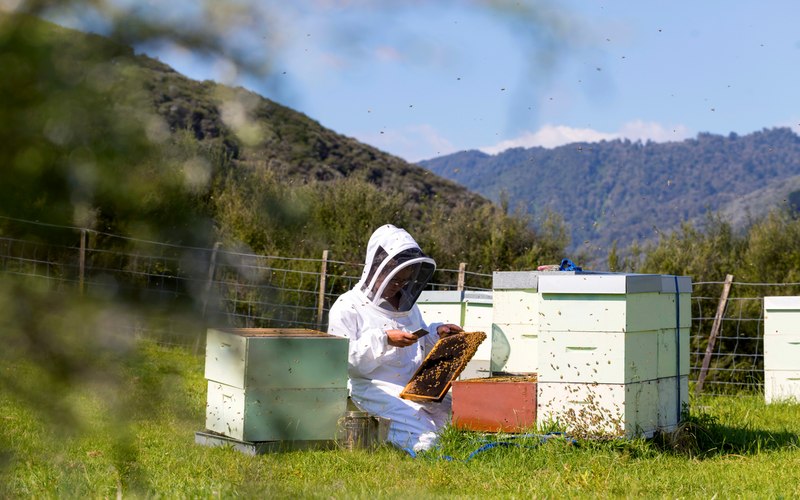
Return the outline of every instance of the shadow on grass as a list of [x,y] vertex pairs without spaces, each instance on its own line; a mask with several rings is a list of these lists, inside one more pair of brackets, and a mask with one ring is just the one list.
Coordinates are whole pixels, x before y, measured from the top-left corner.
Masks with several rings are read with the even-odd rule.
[[763,452],[796,448],[800,447],[800,436],[796,433],[785,431],[769,431],[755,428],[750,425],[736,426],[719,423],[716,417],[705,414],[687,416],[674,432],[660,434],[654,437],[653,442],[657,449],[698,458],[709,458],[722,455],[755,455]]

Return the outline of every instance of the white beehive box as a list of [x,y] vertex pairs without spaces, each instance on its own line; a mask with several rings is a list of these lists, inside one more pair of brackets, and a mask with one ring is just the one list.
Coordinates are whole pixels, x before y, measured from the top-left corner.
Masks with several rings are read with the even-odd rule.
[[683,376],[623,384],[573,383],[537,382],[537,421],[541,424],[556,422],[566,427],[567,432],[592,437],[652,437],[656,431],[669,432],[674,431],[680,421],[682,411],[689,403],[688,376]]
[[[687,277],[627,274],[576,274],[571,275],[548,274],[540,276],[538,282],[539,302],[539,414],[569,422],[580,407],[585,415],[592,405],[587,406],[592,394],[601,398],[597,402],[604,413],[598,413],[592,421],[597,432],[605,431],[613,435],[651,435],[658,430],[673,429],[680,420],[682,405],[688,403],[689,329],[691,322],[691,280]],[[565,399],[563,394],[571,392],[590,396],[582,399]]]
[[241,441],[254,442],[277,441],[331,441],[335,439],[338,420],[346,411],[348,339],[310,330],[288,329],[209,329],[207,333],[205,376],[208,381],[208,396],[206,416],[206,429]]
[[428,323],[452,323],[461,326],[464,330],[469,332],[480,331],[485,333],[487,337],[462,372],[459,379],[489,377],[490,351],[490,335],[492,324],[492,291],[423,291],[417,302],[424,321]]
[[[674,276],[624,274],[590,274],[554,275],[550,273],[539,278],[539,293],[542,297],[539,309],[539,328],[546,331],[609,332],[653,331],[669,327],[675,328],[677,320],[682,328],[689,328],[691,324],[691,280],[687,277],[677,277],[678,293],[676,293]],[[676,299],[679,305],[676,309]]]
[[528,271],[494,273],[494,325],[492,341],[492,370],[515,373],[538,373],[537,413],[540,422],[555,420],[575,424],[585,417],[585,431],[622,435],[651,435],[657,430],[673,429],[680,420],[682,406],[688,403],[689,333],[691,322],[691,279],[687,277],[633,274]]
[[461,325],[463,320],[463,292],[457,291],[432,291],[426,290],[421,293],[417,301],[417,305],[426,323],[452,323]]
[[490,377],[491,340],[493,300],[493,295],[491,291],[464,291],[464,313],[462,326],[466,332],[480,331],[486,333],[486,338],[479,346],[475,354],[460,375],[459,379],[480,378]]
[[764,383],[765,399],[767,403],[783,400],[795,400],[800,401],[800,297],[794,296],[772,296],[764,298]]
[[539,276],[544,273],[529,271],[519,271],[517,272],[494,272],[493,277],[493,325],[491,339],[491,372],[496,373],[529,374],[538,372],[539,324],[539,310],[541,298],[538,291]]
[[688,410],[689,400],[689,375],[683,375],[678,377],[670,377],[658,379],[658,421],[657,426],[658,430],[665,432],[671,432],[675,430],[680,421],[684,409]]
[[555,422],[565,427],[570,434],[592,437],[602,436],[651,437],[658,424],[659,398],[657,381],[651,381],[622,384],[586,384],[543,382],[537,383],[537,420],[540,425]]
[[[677,332],[673,329],[663,329],[654,331],[620,332],[542,332],[539,337],[539,368],[538,377],[540,381],[620,384],[689,375],[689,328],[681,328],[680,338],[676,339]],[[682,355],[677,358],[678,351]]]

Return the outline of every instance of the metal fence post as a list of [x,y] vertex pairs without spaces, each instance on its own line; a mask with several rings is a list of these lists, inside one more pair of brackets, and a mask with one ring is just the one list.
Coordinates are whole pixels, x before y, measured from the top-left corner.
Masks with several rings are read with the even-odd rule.
[[711,356],[715,345],[716,338],[721,327],[722,318],[726,305],[733,278],[733,275],[728,274],[726,276],[721,296],[718,305],[704,357],[702,366],[695,389],[695,396],[699,395],[702,391],[705,379],[709,368]]
[[319,291],[318,295],[317,314],[317,330],[321,330],[322,326],[323,317],[324,299],[326,283],[327,264],[328,256],[328,249],[323,251],[320,274]]

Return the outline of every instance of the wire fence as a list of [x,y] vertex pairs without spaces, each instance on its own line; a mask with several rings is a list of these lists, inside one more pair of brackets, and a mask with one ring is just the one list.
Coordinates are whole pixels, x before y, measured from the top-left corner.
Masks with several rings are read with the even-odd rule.
[[[20,280],[32,280],[60,293],[81,294],[90,297],[111,297],[134,307],[138,319],[129,326],[135,333],[162,343],[194,347],[199,353],[207,326],[262,328],[291,328],[326,329],[328,309],[339,295],[352,287],[360,277],[364,264],[334,260],[326,250],[318,259],[259,255],[215,244],[212,248],[182,246],[125,237],[77,228],[48,226],[48,239],[27,236],[18,239],[7,235],[0,228],[0,272]],[[764,390],[763,297],[769,295],[800,295],[800,283],[738,283],[730,278],[726,281],[695,281],[693,286],[690,355],[690,381],[707,393],[724,394]],[[457,270],[437,269],[429,289],[437,290],[491,290],[491,275],[468,272],[466,263]],[[5,219],[8,230],[8,223],[38,225],[32,222]]]

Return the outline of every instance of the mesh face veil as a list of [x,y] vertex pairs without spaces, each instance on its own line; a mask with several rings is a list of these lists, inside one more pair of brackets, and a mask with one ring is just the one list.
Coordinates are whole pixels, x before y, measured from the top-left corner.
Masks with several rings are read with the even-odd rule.
[[368,246],[367,265],[361,280],[361,289],[372,303],[388,310],[404,312],[410,310],[431,278],[435,269],[435,262],[424,254],[410,235],[406,231],[387,224],[378,229],[373,235]]

